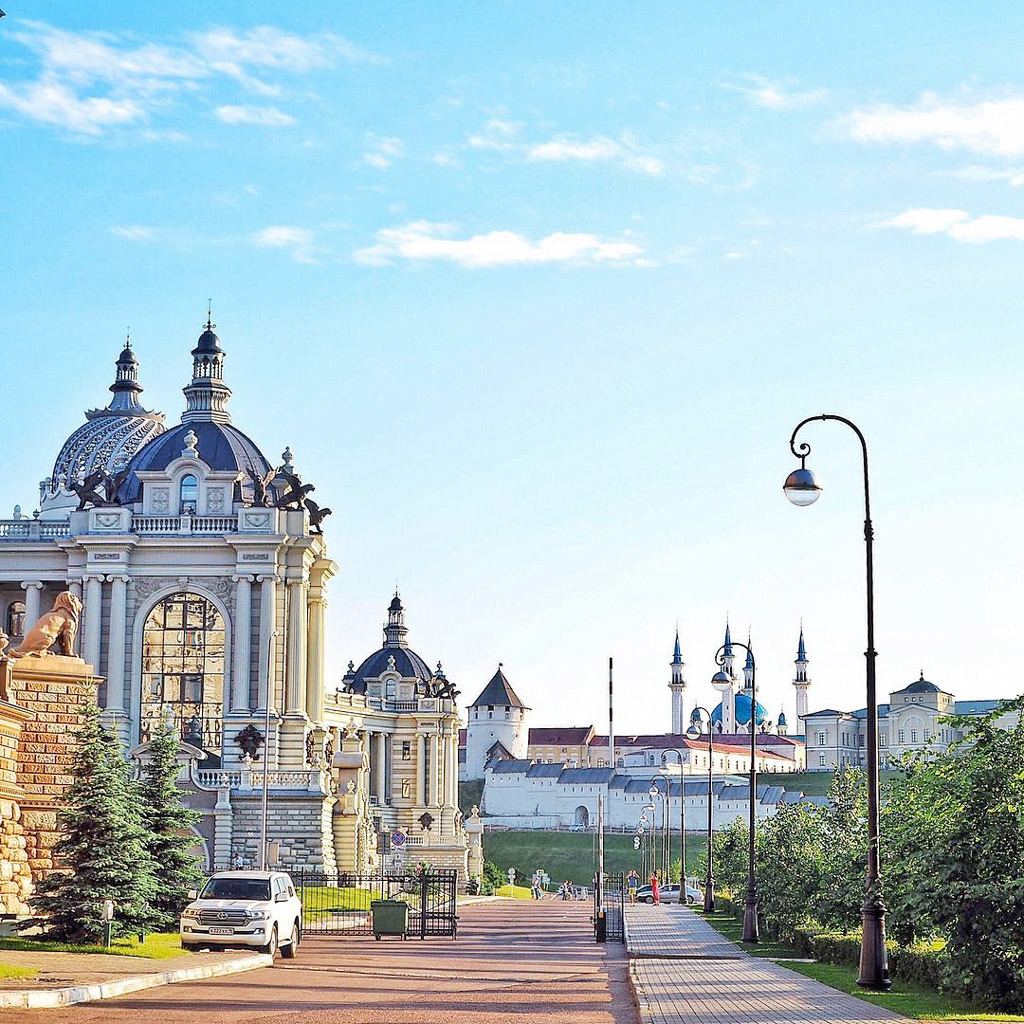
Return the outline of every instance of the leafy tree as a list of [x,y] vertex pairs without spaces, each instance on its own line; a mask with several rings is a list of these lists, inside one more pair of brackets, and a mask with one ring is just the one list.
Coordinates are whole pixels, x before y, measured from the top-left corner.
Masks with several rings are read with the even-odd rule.
[[824,856],[824,816],[820,807],[803,804],[782,804],[772,818],[759,823],[756,840],[756,854],[758,873],[758,901],[762,919],[773,934],[783,934],[807,922],[814,899],[822,884]]
[[176,930],[181,911],[188,902],[188,891],[199,887],[202,874],[195,852],[196,839],[188,830],[201,819],[201,813],[185,807],[176,782],[180,769],[177,753],[179,744],[176,732],[163,723],[153,734],[148,749],[149,757],[142,768],[138,789],[145,832],[144,844],[155,869],[155,882],[151,905],[151,921],[156,930]]
[[857,928],[861,920],[861,909],[864,899],[867,859],[867,784],[865,771],[852,766],[846,766],[836,770],[828,791],[829,806],[819,809],[821,829],[820,840],[820,884],[812,900],[814,915],[822,926],[846,933]]
[[143,843],[143,832],[139,818],[139,803],[127,764],[122,757],[115,737],[100,724],[98,708],[87,710],[84,723],[76,734],[77,746],[72,772],[73,782],[64,795],[57,819],[61,836],[53,849],[63,868],[41,880],[32,901],[35,908],[46,915],[46,930],[55,938],[75,942],[101,941],[105,930],[103,910],[106,899],[114,901],[113,935],[132,934],[148,929],[149,901],[153,891],[153,871]]
[[[981,720],[953,715],[944,721],[964,734],[947,752],[932,759],[918,758],[910,764],[907,781],[891,795],[886,821],[889,831],[886,847],[899,875],[890,900],[901,921],[897,926],[902,938],[933,932],[946,936],[949,955],[949,983],[972,999],[994,1008],[1017,1008],[1024,1003],[1024,818],[1024,695]],[[1016,727],[1007,731],[995,723],[1006,712],[1016,716]]]

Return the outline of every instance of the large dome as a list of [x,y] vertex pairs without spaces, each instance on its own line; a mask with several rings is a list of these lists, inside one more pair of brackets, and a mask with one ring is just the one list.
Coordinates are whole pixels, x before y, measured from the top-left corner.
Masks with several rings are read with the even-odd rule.
[[375,679],[393,668],[403,678],[426,682],[435,676],[424,659],[408,647],[405,639],[407,631],[404,621],[404,609],[397,591],[388,608],[388,618],[384,628],[384,646],[364,659],[357,669],[350,667],[343,680],[344,687],[350,692],[365,693],[367,688],[366,679]]
[[125,481],[119,494],[120,501],[127,504],[140,499],[141,483],[136,475],[137,471],[157,471],[165,469],[173,460],[179,457],[186,446],[184,437],[193,430],[197,438],[196,447],[200,459],[215,471],[240,471],[244,475],[236,488],[234,500],[250,503],[254,500],[253,475],[265,478],[272,468],[254,442],[245,434],[229,423],[206,421],[185,422],[164,432],[140,451],[130,463],[131,473]]
[[[735,708],[736,720],[739,725],[748,725],[750,720],[751,699],[748,694],[742,692],[735,694]],[[756,722],[760,725],[765,724],[768,720],[766,709],[758,701]],[[712,720],[716,725],[722,721],[722,705],[720,702],[712,713]]]
[[87,422],[75,430],[61,447],[50,476],[41,486],[40,510],[42,519],[63,518],[78,505],[78,498],[71,487],[100,468],[113,475],[121,471],[146,444],[164,432],[163,414],[145,410],[137,400],[142,388],[137,379],[138,360],[127,343],[116,363],[117,375],[110,389],[114,395],[109,407],[86,412]]

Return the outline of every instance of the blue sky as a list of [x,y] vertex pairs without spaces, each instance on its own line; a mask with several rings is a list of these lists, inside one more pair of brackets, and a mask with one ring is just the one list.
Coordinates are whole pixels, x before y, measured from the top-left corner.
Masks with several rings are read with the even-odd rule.
[[396,579],[406,600],[412,644],[474,697],[500,662],[540,723],[604,723],[606,656],[616,656],[621,729],[668,727],[668,659],[678,618],[691,693],[705,700],[726,613],[737,636],[751,629],[766,706],[792,712],[792,661],[801,616],[812,661],[811,707],[858,705],[863,687],[863,566],[858,449],[843,427],[816,425],[807,436],[828,491],[813,509],[795,510],[782,497],[791,427],[806,414],[837,411],[859,422],[871,443],[877,558],[879,676],[884,692],[907,684],[920,672],[964,698],[1020,692],[1022,437],[1021,275],[1024,246],[1024,8],[992,2],[980,16],[961,4],[299,4],[29,4],[10,3],[0,27],[0,334],[4,339],[4,505],[29,507],[63,439],[104,396],[125,331],[130,325],[150,403],[176,419],[208,296],[226,349],[234,419],[274,460],[286,444],[334,514],[327,532],[341,571],[331,587],[331,672],[372,651]]

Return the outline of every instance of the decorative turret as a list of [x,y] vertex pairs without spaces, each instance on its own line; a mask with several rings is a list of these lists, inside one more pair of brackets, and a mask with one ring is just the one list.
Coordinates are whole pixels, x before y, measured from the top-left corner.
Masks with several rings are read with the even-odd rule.
[[130,334],[126,338],[125,346],[117,360],[115,380],[108,389],[115,395],[108,407],[109,411],[131,416],[147,416],[151,414],[140,405],[138,398],[144,389],[138,381],[138,360],[131,347]]
[[397,589],[388,609],[388,620],[384,628],[384,647],[407,647],[406,638],[408,630],[404,622],[404,609],[400,599]]
[[721,674],[727,678],[715,684],[715,688],[721,693],[720,715],[718,723],[723,733],[732,733],[736,731],[736,723],[734,653],[732,645],[730,627],[727,619],[723,647],[723,661]]
[[182,423],[203,421],[225,423],[231,423],[230,415],[225,409],[232,392],[223,382],[223,364],[226,353],[220,346],[219,338],[213,331],[212,315],[209,313],[205,329],[191,353],[193,357],[193,381],[183,390],[187,400],[187,408],[181,418]]
[[796,691],[796,711],[797,717],[801,722],[799,728],[803,729],[803,718],[808,712],[808,689],[811,682],[808,671],[809,663],[806,653],[802,623],[801,625],[798,644],[797,657],[795,661],[796,670],[793,684]]
[[749,633],[748,634],[746,658],[743,671],[744,685],[744,691],[749,693],[752,689],[753,685],[754,671],[754,661],[752,653],[752,646]]
[[788,724],[787,717],[783,709],[781,710],[777,720],[777,735],[785,737],[788,733]]
[[684,696],[686,683],[683,674],[684,663],[682,659],[678,626],[677,624],[673,657],[671,663],[671,678],[669,684],[672,696],[672,733],[676,735],[682,735],[686,728],[686,721],[684,713]]

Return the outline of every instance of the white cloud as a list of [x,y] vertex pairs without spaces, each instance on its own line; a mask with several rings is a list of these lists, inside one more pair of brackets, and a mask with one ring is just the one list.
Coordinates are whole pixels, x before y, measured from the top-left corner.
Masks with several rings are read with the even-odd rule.
[[398,158],[404,156],[404,146],[400,138],[392,137],[377,137],[371,133],[367,136],[373,141],[373,149],[363,155],[363,162],[378,169],[387,169]]
[[114,235],[125,240],[132,241],[155,241],[159,233],[157,229],[143,225],[123,225],[110,228],[110,232]]
[[138,103],[128,98],[80,97],[64,84],[49,77],[33,82],[27,83],[20,88],[12,87],[0,82],[0,107],[6,107],[24,117],[41,123],[60,127],[84,135],[99,135],[104,129],[132,124],[145,118],[144,111]]
[[438,166],[448,168],[459,168],[463,165],[459,159],[448,153],[438,153],[431,158],[432,162]]
[[494,151],[508,151],[517,147],[516,139],[522,128],[521,124],[492,117],[487,123],[482,133],[471,135],[468,139],[468,143],[471,148]]
[[605,137],[598,137],[588,140],[580,140],[572,136],[563,135],[544,143],[532,145],[527,150],[527,159],[534,161],[548,161],[557,162],[575,160],[590,162],[608,161],[622,155],[623,149],[621,145],[613,140]]
[[774,81],[759,75],[747,73],[739,76],[739,82],[721,82],[722,88],[739,92],[755,105],[763,108],[777,110],[787,110],[810,106],[823,100],[827,94],[823,89],[802,91],[795,88],[796,83],[792,80]]
[[[86,135],[98,135],[104,131],[134,124],[171,109],[180,97],[206,89],[217,79],[229,77],[249,91],[262,95],[278,95],[281,87],[259,76],[302,74],[334,64],[341,59],[375,59],[340,37],[329,34],[300,36],[264,25],[241,33],[227,27],[185,37],[184,42],[141,42],[133,35],[108,32],[73,32],[25,19],[8,36],[34,53],[38,64],[32,76],[0,82],[0,108],[11,109],[26,119]],[[275,125],[292,123],[291,116],[271,107],[217,107],[218,116],[228,123]],[[12,59],[8,66],[20,66]]]
[[1024,241],[1024,218],[996,215],[983,215],[975,217],[964,210],[919,208],[910,210],[882,222],[876,226],[908,229],[918,234],[945,234],[958,242],[979,243],[1003,240]]
[[221,121],[227,124],[237,125],[242,124],[248,125],[252,124],[264,126],[287,126],[295,123],[295,118],[274,107],[263,107],[247,105],[225,105],[215,108],[214,115]]
[[476,268],[555,263],[584,264],[609,263],[613,264],[636,263],[643,252],[639,246],[627,241],[604,241],[591,234],[554,232],[534,242],[513,231],[501,230],[460,238],[453,237],[454,228],[447,224],[418,221],[397,228],[378,230],[375,245],[356,251],[355,260],[366,265],[387,265],[398,259],[422,262],[436,260],[451,262],[467,268]]
[[979,153],[1004,156],[1024,155],[1024,98],[1016,97],[972,103],[957,103],[945,102],[934,96],[926,95],[914,106],[879,106],[869,110],[855,111],[841,122],[840,126],[850,138],[863,142],[892,143],[912,143],[929,142],[949,150],[959,149]]
[[313,239],[313,233],[307,229],[284,225],[277,225],[268,227],[254,233],[251,237],[253,243],[259,247],[268,248],[281,248],[305,246],[310,245]]
[[999,169],[980,166],[975,165],[951,172],[951,176],[967,181],[978,182],[1006,181],[1010,186],[1017,187],[1024,185],[1024,168],[1013,168]]

